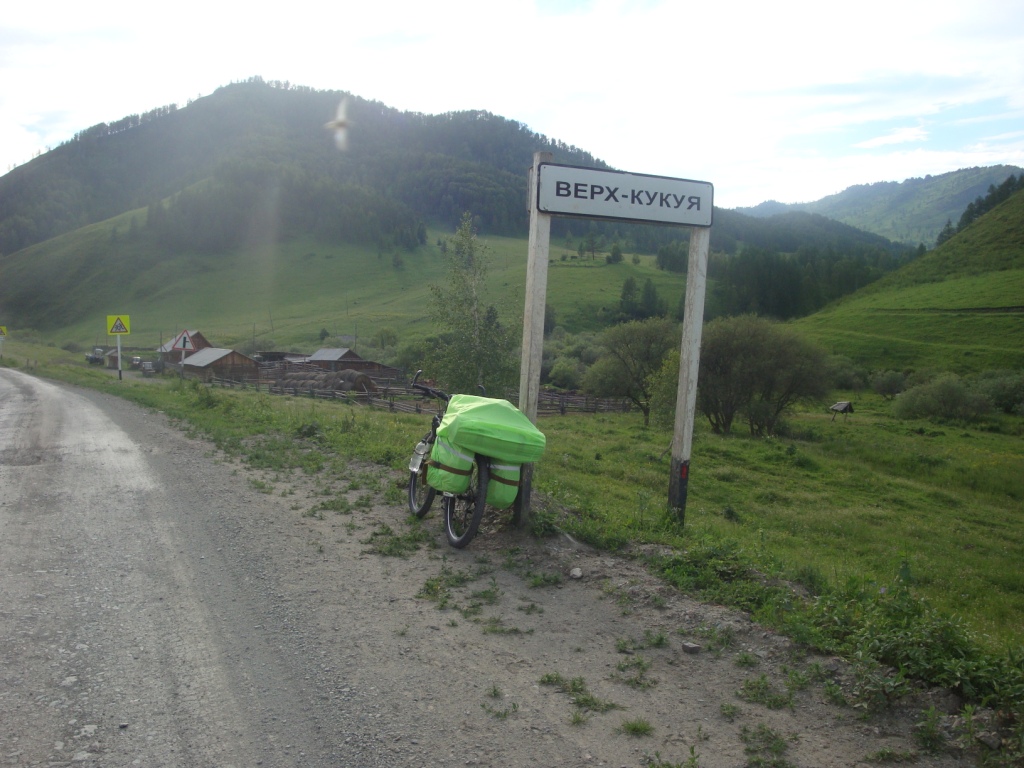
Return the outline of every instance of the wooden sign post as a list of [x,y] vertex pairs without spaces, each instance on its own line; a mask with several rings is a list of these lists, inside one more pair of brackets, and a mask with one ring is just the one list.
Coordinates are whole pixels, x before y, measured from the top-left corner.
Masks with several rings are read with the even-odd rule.
[[[706,182],[553,164],[550,153],[538,152],[534,156],[528,184],[530,222],[520,380],[520,410],[536,424],[543,344],[551,215],[688,226],[690,230],[689,260],[672,457],[669,502],[684,520],[691,448],[710,234],[713,215],[713,186]],[[516,502],[516,521],[521,528],[528,525],[533,466],[523,466],[520,492]]]
[[710,228],[691,228],[690,234],[683,327],[673,440],[669,495],[669,503],[677,512],[680,522],[684,524],[695,412],[697,383],[705,297],[710,235]]
[[[529,193],[530,226],[529,230],[528,253],[519,393],[519,409],[536,425],[537,417],[541,366],[543,354],[543,333],[545,316],[551,216],[539,211],[537,207],[538,185],[534,182],[538,177],[540,165],[551,160],[551,153],[539,152],[534,154],[533,163],[530,174]],[[529,523],[530,500],[532,485],[532,463],[522,466],[519,491],[515,506],[515,519],[518,526],[524,527]]]

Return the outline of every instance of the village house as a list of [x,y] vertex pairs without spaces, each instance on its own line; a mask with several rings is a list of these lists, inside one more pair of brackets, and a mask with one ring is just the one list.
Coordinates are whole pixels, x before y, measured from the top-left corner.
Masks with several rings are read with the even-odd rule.
[[258,365],[255,360],[237,351],[211,347],[207,347],[187,356],[185,361],[182,365],[182,376],[199,379],[208,382],[215,378],[227,379],[238,381],[248,378],[256,378],[258,374]]

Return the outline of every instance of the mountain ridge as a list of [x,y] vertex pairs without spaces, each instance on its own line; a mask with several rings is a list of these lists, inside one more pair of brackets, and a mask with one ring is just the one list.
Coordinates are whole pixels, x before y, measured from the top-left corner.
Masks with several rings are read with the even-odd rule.
[[1020,176],[1024,169],[1009,164],[983,167],[971,167],[936,175],[910,178],[901,182],[885,181],[851,186],[840,192],[812,202],[787,204],[772,200],[735,210],[759,218],[765,218],[796,211],[817,213],[897,242],[915,246],[922,243],[929,247],[935,244],[938,235],[947,221],[957,222],[967,205],[1013,175]]

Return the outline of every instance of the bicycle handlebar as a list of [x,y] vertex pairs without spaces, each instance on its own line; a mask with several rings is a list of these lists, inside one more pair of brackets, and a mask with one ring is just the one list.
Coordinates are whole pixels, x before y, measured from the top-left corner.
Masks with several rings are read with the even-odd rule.
[[423,370],[418,370],[415,375],[411,383],[411,387],[435,398],[442,400],[447,403],[450,399],[450,395],[440,390],[416,382]]

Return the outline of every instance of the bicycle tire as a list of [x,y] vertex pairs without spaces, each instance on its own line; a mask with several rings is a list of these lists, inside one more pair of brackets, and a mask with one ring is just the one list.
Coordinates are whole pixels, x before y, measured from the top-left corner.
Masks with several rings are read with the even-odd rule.
[[445,494],[443,500],[446,536],[450,545],[455,548],[464,548],[475,537],[481,522],[486,502],[486,495],[489,478],[489,467],[486,457],[476,455],[469,486],[465,492],[458,494]]
[[410,512],[417,517],[421,518],[425,517],[431,508],[437,491],[426,483],[427,465],[424,460],[418,472],[410,472],[410,477],[408,491],[408,500]]

